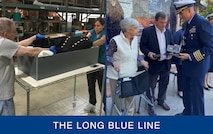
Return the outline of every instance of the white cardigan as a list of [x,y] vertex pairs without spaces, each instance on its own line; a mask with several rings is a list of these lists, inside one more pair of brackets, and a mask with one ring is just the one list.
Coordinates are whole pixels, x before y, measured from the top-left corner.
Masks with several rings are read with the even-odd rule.
[[[136,73],[138,68],[137,67],[138,46],[138,40],[137,36],[134,36],[133,41],[132,39],[131,46],[128,40],[124,35],[122,32],[120,34],[112,38],[113,39],[114,39],[117,45],[117,50],[113,55],[114,60],[120,65],[120,69],[119,76],[120,78],[127,77],[131,77],[135,76]],[[118,73],[119,72],[115,71],[114,67],[110,65],[110,66],[107,67],[107,76],[108,78],[117,80],[118,78]]]

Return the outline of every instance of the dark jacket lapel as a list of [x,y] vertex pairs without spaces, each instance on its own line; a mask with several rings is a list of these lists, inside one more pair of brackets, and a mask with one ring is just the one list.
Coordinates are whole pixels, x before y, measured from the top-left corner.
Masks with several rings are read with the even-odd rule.
[[159,45],[157,37],[156,30],[155,26],[153,24],[151,32],[153,33],[151,33],[153,37],[153,41],[154,43],[152,44],[155,44],[158,50],[159,50]]

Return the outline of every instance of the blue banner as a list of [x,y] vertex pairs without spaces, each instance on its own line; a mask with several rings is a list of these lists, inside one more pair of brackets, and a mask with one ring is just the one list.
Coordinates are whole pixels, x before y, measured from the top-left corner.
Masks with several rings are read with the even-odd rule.
[[3,117],[0,117],[0,126],[1,132],[4,132],[8,134],[18,133],[23,134],[68,134],[85,133],[89,134],[104,133],[110,134],[115,133],[131,133],[138,134],[136,133],[151,134],[181,134],[190,133],[197,134],[211,132],[213,131],[213,117],[203,116],[204,117],[196,116],[167,116],[169,117],[163,116],[150,117],[148,116],[130,116],[126,117],[116,116],[28,116],[30,117],[24,116],[16,116],[12,117],[7,116]]

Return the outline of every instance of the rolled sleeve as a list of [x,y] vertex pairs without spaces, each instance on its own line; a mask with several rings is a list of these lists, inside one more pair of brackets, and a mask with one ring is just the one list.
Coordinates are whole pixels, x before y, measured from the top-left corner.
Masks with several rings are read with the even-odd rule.
[[137,60],[141,61],[145,59],[143,58],[146,56],[138,54]]

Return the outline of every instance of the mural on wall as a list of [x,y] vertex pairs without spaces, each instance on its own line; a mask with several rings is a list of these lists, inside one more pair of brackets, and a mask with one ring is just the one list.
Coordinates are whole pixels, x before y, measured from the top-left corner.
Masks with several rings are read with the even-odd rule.
[[143,26],[144,27],[146,27],[154,23],[154,17],[156,13],[160,11],[164,12],[169,16],[170,16],[170,12],[171,2],[174,0],[132,0],[133,4],[132,3],[133,7],[132,17],[137,19]]
[[150,16],[154,16],[157,12],[161,11],[167,13],[165,14],[169,14],[170,13],[170,9],[171,3],[173,0],[132,0],[133,4],[133,11],[132,15],[135,17],[140,17],[149,18]]
[[167,23],[168,28],[170,28],[173,33],[176,31],[176,16],[174,7],[172,3],[177,0],[106,0],[106,6],[107,30],[107,43],[109,43],[109,40],[114,36],[118,34],[119,34],[120,30],[119,24],[120,20],[124,18],[124,16],[128,17],[132,17],[138,20],[138,21],[141,25],[139,29],[138,37],[140,38],[143,28],[147,27],[154,24],[154,17],[157,12],[161,11],[167,14],[168,18],[168,25]]

